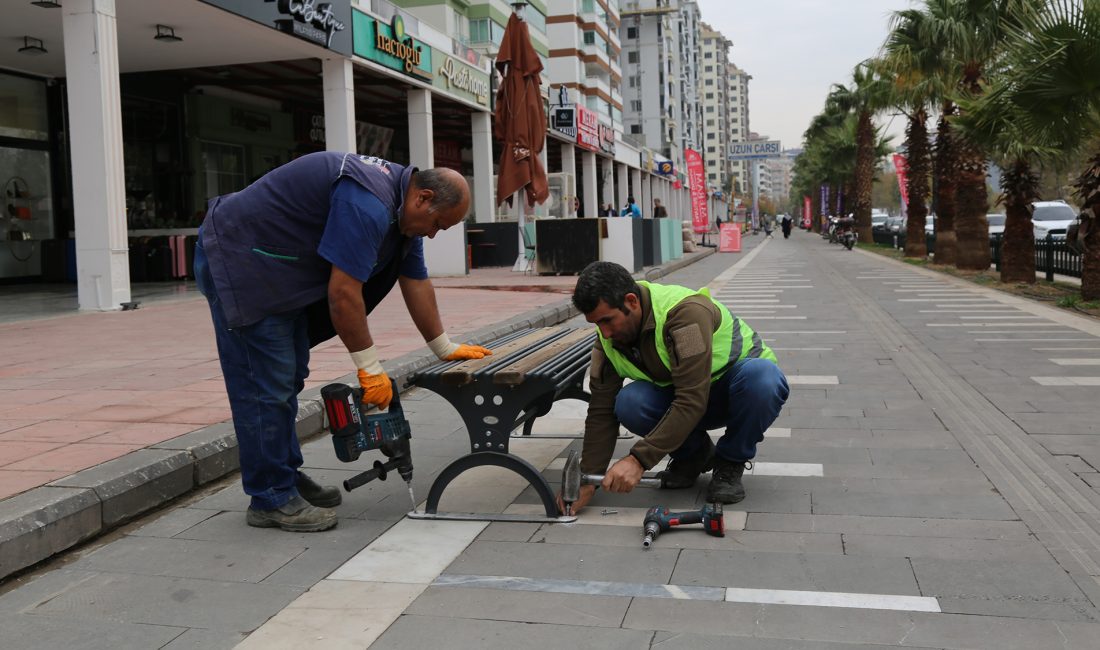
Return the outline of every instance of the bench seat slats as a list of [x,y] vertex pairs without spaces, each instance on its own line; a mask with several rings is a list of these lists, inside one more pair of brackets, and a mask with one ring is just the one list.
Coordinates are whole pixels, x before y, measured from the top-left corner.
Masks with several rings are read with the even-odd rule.
[[581,342],[593,337],[593,329],[576,329],[571,331],[564,336],[500,369],[493,374],[493,383],[503,385],[518,385],[524,381],[528,373],[535,370],[545,362],[554,358]]
[[556,328],[545,328],[535,330],[494,349],[493,354],[480,359],[467,360],[442,372],[439,376],[441,382],[448,384],[461,386],[472,382],[476,372],[490,365],[498,362],[504,356],[524,349],[555,334]]

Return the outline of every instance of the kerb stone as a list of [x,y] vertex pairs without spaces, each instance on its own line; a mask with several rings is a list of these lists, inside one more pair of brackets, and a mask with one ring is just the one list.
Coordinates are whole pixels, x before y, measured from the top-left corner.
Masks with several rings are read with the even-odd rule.
[[0,579],[32,565],[97,534],[102,528],[102,514],[101,503],[94,490],[83,488],[47,487],[35,489],[0,502]]

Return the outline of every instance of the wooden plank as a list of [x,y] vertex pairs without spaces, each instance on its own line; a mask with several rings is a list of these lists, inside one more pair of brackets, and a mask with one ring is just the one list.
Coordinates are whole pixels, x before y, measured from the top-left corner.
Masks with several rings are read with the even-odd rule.
[[561,328],[554,327],[535,329],[525,335],[494,349],[493,354],[480,359],[468,360],[441,373],[439,378],[443,383],[460,386],[473,382],[473,373],[491,364],[499,361],[501,357],[534,345],[552,335]]
[[[593,330],[587,328],[575,330],[564,336],[498,370],[493,375],[493,383],[516,386],[522,383],[526,379],[526,374],[545,362],[559,355],[575,344],[593,335]],[[584,356],[590,355],[590,349],[584,349]]]

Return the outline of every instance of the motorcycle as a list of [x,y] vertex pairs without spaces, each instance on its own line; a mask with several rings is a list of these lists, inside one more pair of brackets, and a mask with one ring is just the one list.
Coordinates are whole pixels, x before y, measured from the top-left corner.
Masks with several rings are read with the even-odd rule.
[[855,219],[849,218],[838,219],[835,234],[835,241],[843,244],[847,250],[852,250],[857,242],[858,235],[855,229]]

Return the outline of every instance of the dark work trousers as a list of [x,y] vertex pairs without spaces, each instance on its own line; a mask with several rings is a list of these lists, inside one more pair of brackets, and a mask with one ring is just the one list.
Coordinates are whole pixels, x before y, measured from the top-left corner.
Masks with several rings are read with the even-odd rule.
[[296,483],[303,460],[295,426],[298,409],[298,396],[308,375],[309,343],[305,310],[299,309],[269,316],[251,325],[230,329],[216,293],[206,257],[200,242],[195,248],[194,268],[198,289],[207,297],[212,317],[220,361],[230,405],[238,444],[243,489],[251,498],[251,508],[268,510],[280,507],[297,495]]
[[[690,457],[704,445],[708,430],[721,429],[726,430],[716,445],[716,455],[730,461],[748,461],[755,457],[757,444],[763,440],[764,433],[777,417],[789,394],[788,382],[776,364],[769,360],[756,358],[746,358],[736,363],[711,385],[707,409],[700,422],[679,448],[670,454],[671,459],[685,459]],[[616,418],[631,432],[640,436],[646,436],[665,415],[674,398],[673,386],[663,387],[644,381],[635,381],[621,388],[616,399],[615,408]]]

